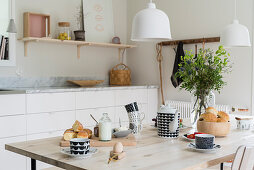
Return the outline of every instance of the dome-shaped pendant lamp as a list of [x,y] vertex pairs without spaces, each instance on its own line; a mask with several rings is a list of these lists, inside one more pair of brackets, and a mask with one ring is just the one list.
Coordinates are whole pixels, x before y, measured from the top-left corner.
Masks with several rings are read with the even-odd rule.
[[246,26],[239,24],[239,22],[236,18],[236,0],[235,1],[235,18],[233,21],[233,23],[227,26],[226,26],[221,35],[221,39],[220,42],[221,42],[223,46],[228,47],[247,47],[251,46],[250,39],[249,31],[248,30]]
[[8,33],[17,33],[17,31],[15,23],[13,17],[13,4],[12,0],[10,0],[10,10],[11,8],[10,15],[11,13],[10,18],[9,24],[7,30]]
[[134,41],[163,41],[173,39],[171,38],[170,25],[169,19],[168,17],[163,11],[156,9],[156,5],[150,0],[150,4],[149,2],[147,8],[140,11],[136,14],[133,20],[132,29],[132,33],[131,40]]

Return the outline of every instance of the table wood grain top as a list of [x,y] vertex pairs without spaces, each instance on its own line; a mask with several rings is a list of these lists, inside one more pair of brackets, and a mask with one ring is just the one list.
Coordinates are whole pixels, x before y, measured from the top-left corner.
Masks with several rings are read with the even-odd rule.
[[[125,147],[124,149],[128,155],[122,160],[107,164],[110,152],[113,148],[109,147],[98,147],[98,153],[89,158],[83,159],[70,157],[61,153],[59,143],[62,137],[58,137],[10,144],[6,144],[6,150],[50,164],[62,168],[69,170],[100,169],[109,169],[113,170],[126,169],[175,169],[173,170],[182,169],[193,169],[204,168],[215,165],[228,160],[233,159],[236,149],[241,145],[254,143],[254,130],[244,131],[233,129],[227,137],[219,138],[215,138],[215,143],[221,145],[221,149],[211,153],[201,153],[186,149],[189,142],[184,140],[180,137],[177,139],[164,139],[157,136],[157,129],[150,126],[146,126],[140,135],[136,136],[137,142],[137,146]],[[181,132],[181,135],[189,130],[189,128]]]

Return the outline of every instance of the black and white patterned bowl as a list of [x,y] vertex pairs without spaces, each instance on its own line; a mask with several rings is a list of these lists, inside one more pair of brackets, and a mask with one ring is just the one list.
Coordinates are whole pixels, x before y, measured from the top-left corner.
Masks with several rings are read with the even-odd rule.
[[198,134],[196,135],[195,136],[195,144],[197,149],[212,149],[214,146],[214,142],[215,136],[208,134]]
[[88,154],[90,149],[90,139],[80,138],[73,138],[75,139],[71,139],[70,142],[70,153],[76,155],[81,155]]

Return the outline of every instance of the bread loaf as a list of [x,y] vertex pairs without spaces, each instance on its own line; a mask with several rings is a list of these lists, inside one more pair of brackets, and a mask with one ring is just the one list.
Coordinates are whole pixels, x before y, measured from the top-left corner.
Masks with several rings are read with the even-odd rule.
[[218,115],[218,119],[221,119],[222,121],[222,119],[226,122],[228,122],[230,119],[229,115],[226,113],[222,111],[219,111],[217,117]]
[[84,131],[86,131],[88,135],[88,138],[91,139],[92,137],[92,130],[88,129],[84,129]]
[[200,121],[211,122],[217,122],[217,116],[215,114],[211,113],[204,113],[202,114],[201,114],[199,119]]
[[217,122],[229,122],[225,120],[226,119],[221,118],[217,118]]
[[72,139],[77,137],[77,134],[72,130],[74,129],[68,129],[64,132],[63,139],[66,141],[68,141]]
[[77,133],[77,138],[88,138],[88,133],[84,130],[81,131]]
[[79,132],[83,130],[83,126],[80,122],[76,120],[72,127],[75,132]]
[[213,113],[216,117],[218,113],[218,111],[213,107],[209,107],[206,109],[206,113]]

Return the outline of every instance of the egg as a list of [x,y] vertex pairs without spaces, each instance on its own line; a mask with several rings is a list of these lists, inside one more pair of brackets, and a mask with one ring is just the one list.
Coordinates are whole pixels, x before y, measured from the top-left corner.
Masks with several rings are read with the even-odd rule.
[[123,151],[123,146],[121,142],[117,142],[114,146],[113,148],[113,152],[116,153],[122,153]]

